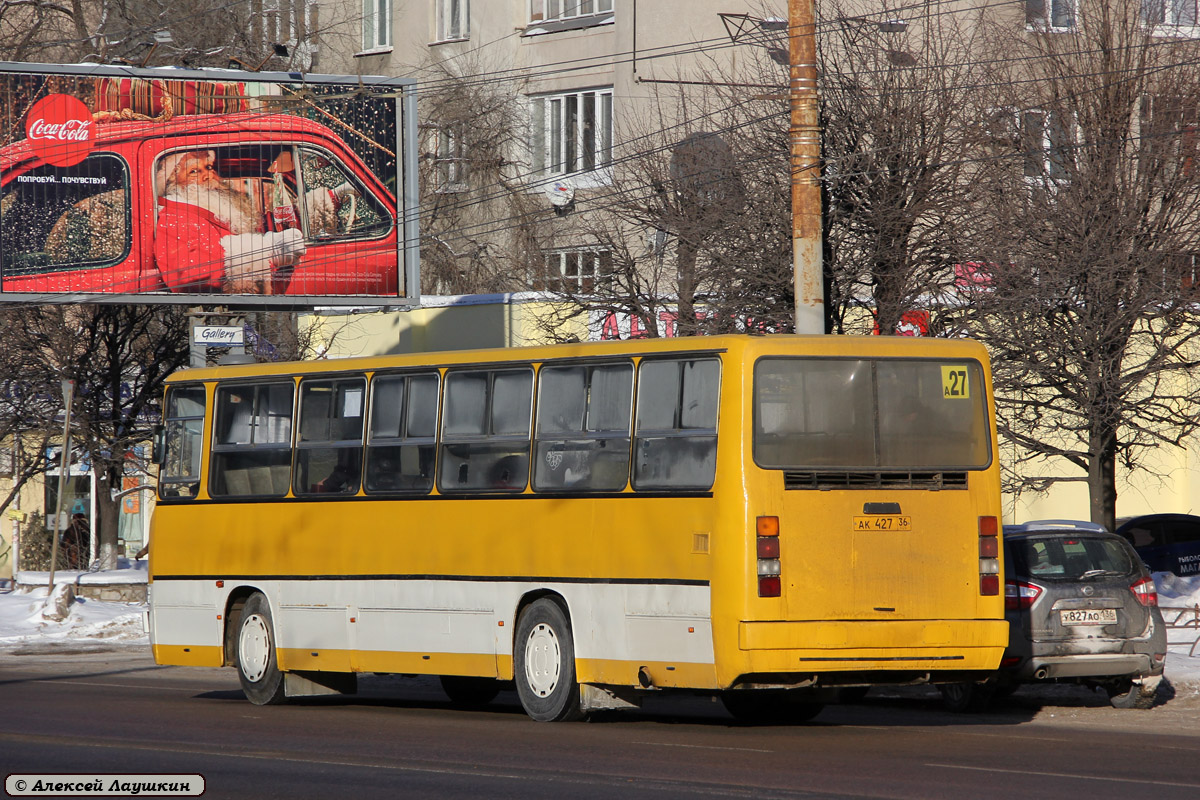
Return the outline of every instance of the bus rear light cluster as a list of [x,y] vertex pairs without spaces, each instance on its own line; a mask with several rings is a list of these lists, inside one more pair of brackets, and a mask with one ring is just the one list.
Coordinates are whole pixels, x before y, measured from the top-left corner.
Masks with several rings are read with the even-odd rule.
[[781,597],[781,567],[778,516],[761,516],[756,518],[756,545],[758,592],[759,597]]
[[979,560],[980,594],[984,596],[995,596],[1000,594],[999,524],[996,516],[982,516],[978,518],[979,534]]

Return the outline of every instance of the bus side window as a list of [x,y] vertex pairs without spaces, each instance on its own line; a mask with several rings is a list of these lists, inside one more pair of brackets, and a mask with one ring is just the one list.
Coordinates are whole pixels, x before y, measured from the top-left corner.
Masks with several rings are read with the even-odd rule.
[[621,491],[628,482],[633,368],[630,363],[588,366],[543,367],[539,374],[537,427],[533,486],[538,491],[572,490]]
[[216,433],[212,449],[212,465],[209,491],[212,496],[284,496],[288,491],[291,467],[291,443],[294,385],[289,381],[264,384],[237,384],[217,387],[215,403],[215,423]]
[[533,372],[527,369],[458,371],[447,373],[443,414],[438,489],[443,492],[482,491],[522,491],[528,482]]
[[407,492],[428,493],[433,484],[439,381],[438,374],[427,374],[378,376],[373,380],[365,487],[368,493]]
[[206,401],[204,386],[174,386],[168,391],[164,419],[164,450],[159,485],[160,496],[166,498],[185,499],[194,498],[197,494],[199,485],[204,417]]
[[710,489],[715,478],[717,414],[720,384],[720,362],[714,358],[691,360],[646,360],[641,363],[638,373],[638,391],[633,486],[640,490],[669,488]]
[[363,422],[365,407],[365,378],[333,380],[306,380],[301,383],[299,429],[293,485],[294,494],[357,494],[361,477]]

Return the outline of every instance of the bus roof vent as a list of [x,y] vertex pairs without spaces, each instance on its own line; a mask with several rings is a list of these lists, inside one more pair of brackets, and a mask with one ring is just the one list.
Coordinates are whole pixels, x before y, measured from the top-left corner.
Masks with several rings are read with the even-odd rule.
[[942,472],[890,472],[868,471],[784,471],[785,490],[821,490],[874,488],[935,490],[946,489],[967,489],[967,475],[966,471]]

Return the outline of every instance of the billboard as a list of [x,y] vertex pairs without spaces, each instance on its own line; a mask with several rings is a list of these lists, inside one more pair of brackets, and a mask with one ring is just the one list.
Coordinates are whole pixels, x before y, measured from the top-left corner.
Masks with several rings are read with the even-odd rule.
[[266,307],[307,307],[317,305],[408,305],[418,300],[415,83],[408,79],[101,66],[40,65],[0,62],[0,302],[57,300],[205,304]]

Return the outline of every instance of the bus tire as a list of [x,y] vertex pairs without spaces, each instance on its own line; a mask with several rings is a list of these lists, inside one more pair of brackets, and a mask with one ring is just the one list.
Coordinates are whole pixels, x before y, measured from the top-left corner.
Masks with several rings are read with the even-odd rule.
[[443,691],[454,705],[477,707],[486,705],[492,701],[499,693],[501,685],[498,680],[479,677],[442,675],[440,681]]
[[817,716],[823,709],[825,704],[818,700],[813,700],[810,695],[794,690],[760,689],[758,690],[729,690],[721,693],[721,700],[727,711],[737,720],[741,722],[761,724],[786,724],[806,722]]
[[983,711],[989,706],[995,693],[995,682],[987,681],[982,683],[966,682],[957,682],[937,685],[942,698],[942,704],[945,709],[955,713],[975,713]]
[[532,603],[521,615],[517,628],[514,651],[514,678],[519,699],[528,716],[539,722],[579,720],[584,717],[576,675],[572,632],[566,614],[558,602],[548,598],[541,598]]
[[242,688],[248,700],[256,705],[276,705],[286,701],[284,678],[277,666],[276,644],[269,602],[262,593],[255,593],[247,601],[243,607],[236,638],[236,663]]

